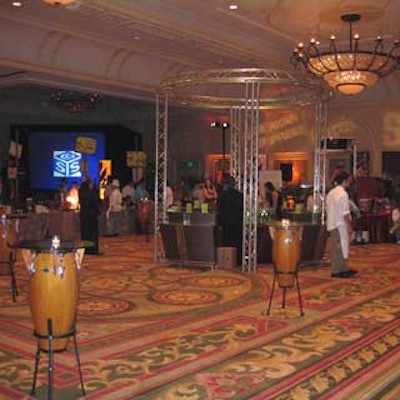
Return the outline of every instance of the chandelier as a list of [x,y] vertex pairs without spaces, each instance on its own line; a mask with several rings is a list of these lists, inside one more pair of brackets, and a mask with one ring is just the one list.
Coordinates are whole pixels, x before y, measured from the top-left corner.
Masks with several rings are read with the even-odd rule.
[[81,114],[95,107],[101,102],[102,98],[99,94],[95,93],[84,93],[75,91],[67,90],[58,90],[51,95],[51,100],[55,103],[61,108],[73,114]]
[[320,49],[320,42],[313,38],[306,49],[303,43],[299,43],[293,53],[290,62],[298,69],[304,69],[308,72],[324,79],[332,89],[336,89],[343,94],[350,95],[358,94],[364,91],[365,88],[372,87],[380,78],[388,75],[398,68],[400,60],[400,42],[396,40],[389,51],[385,51],[383,39],[379,36],[375,39],[373,48],[367,51],[360,49],[359,44],[360,35],[352,33],[352,24],[359,21],[362,17],[358,14],[347,14],[340,17],[343,21],[349,24],[349,46],[347,50],[337,49],[334,35],[330,37],[329,51],[324,51]]
[[77,0],[43,0],[45,3],[56,6],[65,6],[73,3]]

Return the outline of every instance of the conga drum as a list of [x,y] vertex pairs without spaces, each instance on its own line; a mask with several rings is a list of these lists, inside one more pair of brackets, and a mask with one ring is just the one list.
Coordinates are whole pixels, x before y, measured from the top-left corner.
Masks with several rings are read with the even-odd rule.
[[30,293],[30,307],[34,326],[35,336],[38,337],[40,350],[45,351],[49,351],[49,330],[48,321],[51,320],[54,340],[53,341],[53,351],[57,352],[66,350],[70,337],[74,332],[77,313],[79,294],[79,269],[80,265],[79,256],[76,249],[74,252],[60,253],[62,252],[49,252],[31,253],[31,264],[28,268],[30,273],[29,287]]
[[273,226],[273,239],[272,256],[276,275],[280,287],[291,287],[294,285],[294,281],[300,259],[302,227],[292,224],[287,224],[281,223]]
[[141,229],[146,233],[148,233],[151,220],[153,212],[153,204],[152,200],[148,199],[143,199],[138,202],[138,218]]

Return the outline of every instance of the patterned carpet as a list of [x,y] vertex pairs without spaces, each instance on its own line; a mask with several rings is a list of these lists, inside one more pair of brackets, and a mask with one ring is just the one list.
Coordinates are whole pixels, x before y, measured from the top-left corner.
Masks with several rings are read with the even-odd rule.
[[[331,278],[329,268],[322,266],[303,268],[299,276],[305,314],[300,318],[297,294],[293,289],[288,291],[286,309],[281,308],[281,291],[276,291],[270,317],[265,314],[272,281],[271,265],[260,265],[257,274],[243,274],[238,271],[175,267],[153,262],[153,244],[140,235],[101,239],[102,256],[85,256],[81,273],[81,291],[78,311],[77,338],[86,391],[85,399],[185,400],[350,399],[400,399],[400,256],[400,246],[391,244],[351,246],[351,265],[360,271],[359,276],[345,280]],[[8,277],[0,277],[0,331],[2,345],[0,351],[0,399],[28,399],[33,377],[36,342],[33,336],[28,293],[29,275],[21,261],[16,266],[20,294],[17,303],[12,303]],[[81,395],[77,365],[71,344],[67,352],[55,354],[54,400],[78,399]],[[35,399],[47,398],[47,357],[44,353],[41,360]]]

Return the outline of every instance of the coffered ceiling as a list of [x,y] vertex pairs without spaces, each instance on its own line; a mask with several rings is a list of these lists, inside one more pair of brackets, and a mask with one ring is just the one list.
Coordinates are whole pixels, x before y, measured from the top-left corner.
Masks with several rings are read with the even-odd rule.
[[[361,45],[379,35],[391,43],[400,37],[400,1],[396,0],[161,0],[78,0],[71,7],[51,6],[40,0],[21,0],[22,7],[14,7],[11,0],[0,0],[0,90],[21,85],[30,84],[53,88],[65,88],[99,92],[108,95],[129,99],[152,101],[161,81],[184,71],[213,68],[259,67],[293,70],[288,60],[297,41],[307,42],[312,36],[327,43],[331,34],[335,34],[343,46],[348,44],[348,27],[340,20],[341,15],[352,12],[362,14],[362,19],[356,28],[362,37]],[[383,79],[373,88],[361,95],[361,99],[396,97],[400,96],[400,75],[398,69],[393,75]],[[237,4],[238,10],[230,10],[229,4]]]

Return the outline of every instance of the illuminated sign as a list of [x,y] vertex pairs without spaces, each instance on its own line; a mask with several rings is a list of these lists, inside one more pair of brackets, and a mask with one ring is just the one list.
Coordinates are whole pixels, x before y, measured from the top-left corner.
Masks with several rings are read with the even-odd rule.
[[81,170],[80,166],[82,158],[82,154],[74,151],[53,151],[53,177],[67,177],[81,178]]
[[78,152],[85,154],[95,154],[96,152],[97,140],[93,138],[89,137],[78,136],[76,139],[75,147],[75,151]]
[[147,157],[145,153],[141,151],[127,151],[126,154],[126,164],[128,167],[135,168],[144,168],[146,165],[146,161]]

